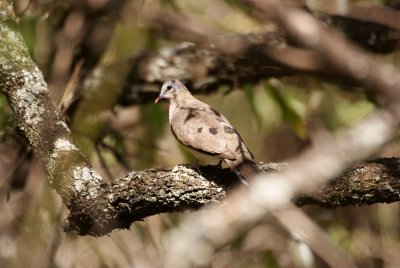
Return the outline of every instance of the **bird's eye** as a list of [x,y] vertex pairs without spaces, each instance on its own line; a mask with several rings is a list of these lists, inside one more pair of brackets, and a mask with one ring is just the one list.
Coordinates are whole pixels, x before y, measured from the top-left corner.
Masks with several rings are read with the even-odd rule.
[[167,86],[167,90],[169,90],[173,88],[171,87],[173,86],[169,85]]

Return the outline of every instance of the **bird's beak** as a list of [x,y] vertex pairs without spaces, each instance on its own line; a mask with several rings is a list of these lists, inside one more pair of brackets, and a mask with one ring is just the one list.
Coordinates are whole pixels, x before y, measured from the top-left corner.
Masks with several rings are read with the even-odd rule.
[[160,95],[155,99],[154,103],[157,104],[163,97]]

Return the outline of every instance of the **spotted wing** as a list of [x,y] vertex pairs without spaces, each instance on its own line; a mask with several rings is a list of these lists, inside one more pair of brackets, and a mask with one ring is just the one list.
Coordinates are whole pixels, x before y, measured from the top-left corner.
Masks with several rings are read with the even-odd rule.
[[181,111],[177,115],[172,121],[171,128],[176,138],[183,144],[199,152],[225,159],[234,160],[238,157],[237,152],[244,145],[240,136],[225,117],[207,105],[205,104],[200,107],[180,107]]

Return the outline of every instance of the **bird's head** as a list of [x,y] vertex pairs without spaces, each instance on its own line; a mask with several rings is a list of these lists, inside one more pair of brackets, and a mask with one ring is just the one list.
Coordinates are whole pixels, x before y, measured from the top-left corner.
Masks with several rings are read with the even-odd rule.
[[158,97],[156,98],[155,103],[157,103],[162,99],[170,99],[168,100],[175,99],[180,94],[189,92],[183,83],[178,80],[169,80],[164,83],[161,88],[161,91]]

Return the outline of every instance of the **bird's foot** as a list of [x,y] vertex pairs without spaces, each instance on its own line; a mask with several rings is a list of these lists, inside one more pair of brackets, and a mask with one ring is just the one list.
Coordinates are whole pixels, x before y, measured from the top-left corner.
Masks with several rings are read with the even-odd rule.
[[197,170],[197,173],[201,174],[199,161],[197,158],[194,165],[196,172]]

